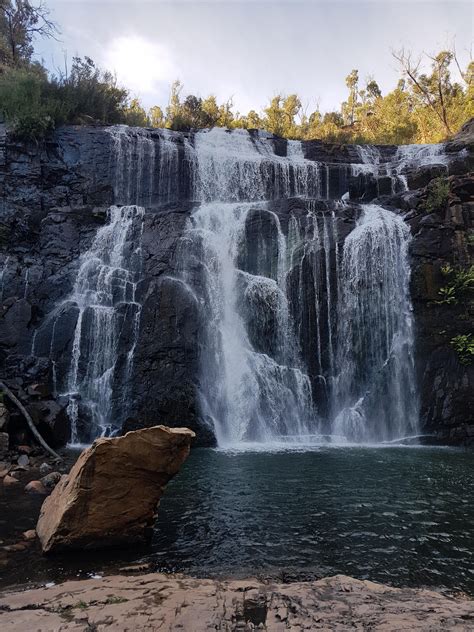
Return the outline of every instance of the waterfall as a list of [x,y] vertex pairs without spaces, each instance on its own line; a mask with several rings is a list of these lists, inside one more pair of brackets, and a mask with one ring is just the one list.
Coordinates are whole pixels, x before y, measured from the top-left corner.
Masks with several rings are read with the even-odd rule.
[[[144,209],[136,206],[110,207],[108,215],[108,223],[99,229],[89,250],[82,255],[72,295],[67,301],[77,307],[78,312],[73,341],[70,367],[67,382],[68,411],[72,428],[72,442],[94,438],[120,428],[122,416],[118,415],[113,406],[113,390],[118,381],[125,389],[132,368],[133,354],[137,340],[141,305],[136,301],[136,290],[141,268],[141,256],[140,243],[143,226]],[[79,426],[87,419],[87,432],[85,437]]]
[[300,141],[287,141],[287,157],[278,156],[273,152],[268,135],[263,133],[251,134],[245,130],[230,131],[222,128],[214,128],[196,133],[194,145],[197,161],[197,171],[195,182],[194,199],[204,202],[220,200],[229,202],[270,200],[294,196],[319,197],[320,189],[320,164],[304,159]]
[[[287,295],[287,280],[289,265],[288,243],[277,215],[269,209],[266,200],[276,197],[314,196],[319,193],[319,166],[304,159],[300,142],[289,142],[287,156],[281,157],[272,152],[268,139],[242,130],[213,129],[196,134],[194,143],[196,154],[195,199],[202,201],[192,215],[182,245],[184,278],[198,296],[202,306],[204,329],[202,342],[199,396],[204,417],[212,423],[220,446],[246,441],[267,442],[303,438],[318,430],[318,421],[313,404],[310,378],[304,370]],[[249,242],[247,232],[258,228],[254,243]]]
[[[126,385],[131,375],[139,331],[141,309],[136,293],[141,274],[141,238],[145,205],[152,212],[182,212],[180,201],[193,206],[176,251],[177,275],[171,277],[197,302],[199,317],[199,371],[195,377],[201,419],[213,429],[220,446],[318,441],[324,438],[360,443],[390,441],[417,433],[418,405],[413,353],[414,341],[408,254],[410,232],[402,217],[377,205],[360,205],[335,197],[348,189],[352,173],[370,188],[370,195],[406,190],[411,167],[448,163],[443,146],[351,147],[346,156],[356,156],[356,162],[318,162],[304,157],[330,155],[318,145],[278,139],[265,132],[217,128],[182,134],[168,130],[148,130],[117,126],[109,128],[112,146],[110,172],[116,201],[137,206],[111,207],[107,224],[98,231],[90,249],[81,257],[73,292],[43,323],[51,336],[33,334],[32,351],[51,358],[56,393],[67,396],[74,441],[91,439],[118,429],[126,415]],[[76,313],[71,361],[66,372],[54,338],[60,338],[71,309]],[[0,275],[1,292],[8,258]]]
[[413,351],[413,319],[409,291],[410,268],[408,261],[409,228],[400,217],[375,205],[364,205],[356,227],[345,240],[339,277],[340,297],[338,308],[338,321],[340,325],[337,350],[337,373],[333,398],[333,434],[355,442],[380,441],[416,434],[418,419],[418,406]]
[[[201,304],[202,328],[199,393],[203,417],[213,426],[219,445],[231,445],[242,442],[306,441],[327,431],[334,439],[355,442],[379,442],[416,434],[418,409],[413,354],[413,326],[409,290],[410,271],[408,261],[409,228],[400,216],[374,205],[365,205],[354,229],[344,240],[338,235],[338,213],[345,209],[345,202],[320,202],[328,197],[328,175],[319,164],[305,159],[300,141],[288,141],[285,155],[276,155],[268,135],[215,129],[198,132],[194,139],[194,199],[200,202],[191,216],[181,246],[182,278]],[[389,175],[396,180],[405,166],[417,158],[411,149],[403,149],[388,161],[377,147],[358,147],[361,164],[353,166],[354,172]],[[290,212],[284,228],[270,201],[298,197],[305,213]],[[421,159],[433,161],[438,150],[424,151]]]
[[[182,185],[180,167],[183,157],[179,154],[182,146],[182,154],[192,163],[193,150],[188,141],[178,133],[163,129],[153,132],[149,130],[118,125],[108,128],[112,140],[111,165],[110,166],[115,200],[123,204],[134,204],[146,206],[176,202],[180,199]],[[188,175],[192,181],[192,166]]]
[[351,165],[352,174],[356,176],[360,174],[368,174],[380,178],[385,176],[391,178],[391,193],[394,194],[398,191],[408,190],[408,186],[406,174],[408,169],[414,167],[418,168],[433,165],[441,165],[447,168],[450,159],[446,153],[443,144],[421,144],[417,145],[402,145],[397,147],[395,153],[383,153],[379,147],[368,145],[356,145],[355,147],[361,163],[355,163]]

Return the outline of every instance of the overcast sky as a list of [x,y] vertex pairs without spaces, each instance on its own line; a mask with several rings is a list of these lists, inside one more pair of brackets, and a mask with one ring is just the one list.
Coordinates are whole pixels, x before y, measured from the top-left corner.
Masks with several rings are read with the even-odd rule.
[[239,0],[176,0],[165,2],[161,0],[46,0],[53,18],[61,27],[60,42],[39,42],[36,48],[48,67],[63,66],[65,52],[69,60],[75,55],[88,55],[101,65],[115,71],[119,80],[148,106],[167,104],[170,83],[177,77],[185,84],[184,92],[205,96],[212,92],[222,101],[233,95],[235,105],[241,112],[264,107],[269,97],[279,93],[299,93],[310,113],[318,102],[322,111],[337,108],[346,95],[344,77],[356,67],[362,79],[373,75],[384,93],[393,87],[398,77],[396,66],[390,51],[404,46],[418,52],[434,53],[455,41],[460,58],[465,63],[473,38],[473,5],[472,1],[444,0],[305,0]]

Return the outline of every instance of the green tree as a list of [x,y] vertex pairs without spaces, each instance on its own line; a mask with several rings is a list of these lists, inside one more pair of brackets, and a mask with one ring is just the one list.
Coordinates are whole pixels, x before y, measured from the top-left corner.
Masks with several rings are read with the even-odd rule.
[[[416,109],[422,116],[426,110],[434,115],[445,135],[452,135],[455,124],[452,114],[456,108],[457,102],[464,99],[464,91],[458,83],[453,82],[450,67],[455,58],[454,51],[442,51],[435,56],[428,56],[431,67],[431,74],[426,74],[422,69],[422,58],[414,59],[412,53],[403,50],[393,53],[394,58],[398,61],[403,73],[407,78]],[[422,117],[419,122],[423,124]]]
[[166,111],[166,127],[175,130],[181,129],[183,117],[182,116],[182,108],[180,98],[180,94],[182,90],[183,86],[179,80],[175,80],[171,86],[169,101]]
[[133,98],[128,106],[124,109],[125,121],[129,126],[143,127],[147,127],[149,124],[149,120],[144,109],[141,104],[138,98]]
[[159,106],[153,106],[148,113],[148,118],[150,122],[151,127],[156,128],[161,128],[165,127],[165,118],[164,114],[162,110]]
[[282,106],[283,97],[280,94],[271,99],[270,104],[264,110],[265,117],[263,123],[266,130],[278,136],[283,136],[285,127],[285,117]]
[[50,38],[55,37],[58,32],[56,24],[49,17],[49,11],[42,1],[37,4],[33,4],[27,0],[0,0],[0,63],[10,66],[17,66],[30,63],[33,52],[33,39],[38,36]]
[[227,101],[219,106],[219,114],[217,122],[217,126],[231,128],[233,124],[234,119],[234,115],[232,110],[233,106],[233,101],[231,97]]
[[204,127],[212,127],[218,124],[219,118],[219,107],[217,103],[216,97],[214,95],[210,95],[202,101],[202,111],[204,122]]
[[350,126],[354,125],[355,119],[355,113],[358,102],[358,85],[359,79],[358,70],[354,69],[345,79],[349,92],[348,100],[342,104],[342,111],[344,119]]

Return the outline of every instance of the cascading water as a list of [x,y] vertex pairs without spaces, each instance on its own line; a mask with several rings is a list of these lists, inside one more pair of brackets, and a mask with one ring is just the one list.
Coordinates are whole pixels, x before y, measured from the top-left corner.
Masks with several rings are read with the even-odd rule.
[[389,156],[383,154],[378,146],[364,145],[357,145],[356,149],[360,159],[360,163],[354,163],[351,168],[353,175],[366,174],[374,175],[378,178],[386,176],[391,179],[391,193],[394,194],[398,191],[408,190],[408,184],[406,174],[408,169],[414,167],[418,168],[423,166],[440,165],[447,167],[449,159],[445,152],[443,144],[403,145],[397,147],[395,153]]
[[[89,250],[82,255],[72,295],[67,302],[77,305],[78,313],[74,336],[71,361],[67,382],[68,412],[71,422],[73,443],[83,439],[79,430],[80,417],[87,420],[89,438],[109,433],[121,426],[113,416],[113,402],[112,391],[117,380],[126,385],[132,366],[134,349],[137,341],[140,312],[140,305],[136,299],[136,290],[141,268],[141,258],[140,243],[143,226],[144,209],[136,206],[110,207],[108,221],[98,232]],[[120,351],[120,340],[124,335],[128,338]],[[118,380],[119,371],[122,379]]]
[[410,267],[408,261],[409,228],[400,217],[376,205],[364,205],[356,227],[345,240],[339,277],[340,299],[338,307],[338,327],[337,372],[333,396],[333,422],[332,431],[336,438],[343,437],[355,442],[377,442],[417,434],[418,406],[413,351],[413,321],[409,290]]
[[[221,128],[196,134],[195,141],[197,172],[195,198],[204,201],[193,214],[183,243],[184,273],[187,283],[193,286],[203,305],[205,327],[201,358],[200,397],[204,416],[212,422],[220,445],[249,441],[269,442],[289,437],[299,439],[317,430],[318,422],[313,405],[310,380],[303,367],[288,303],[286,286],[288,267],[287,243],[277,215],[267,208],[266,198],[308,194],[315,195],[319,192],[319,166],[303,159],[300,143],[290,143],[289,157],[279,157],[269,151],[268,142],[245,131],[229,132]],[[252,221],[263,226],[256,244],[249,244],[246,238],[246,228]],[[196,274],[196,261],[200,264]]]
[[[401,217],[378,206],[349,204],[347,191],[356,176],[361,194],[399,193],[408,187],[407,175],[413,166],[448,164],[443,146],[370,147],[361,145],[346,152],[357,162],[329,163],[327,150],[314,144],[279,140],[264,132],[216,128],[187,134],[164,130],[143,130],[119,126],[109,128],[112,146],[110,172],[116,202],[175,212],[182,201],[196,204],[176,253],[182,286],[200,305],[200,370],[197,379],[202,419],[211,425],[220,445],[320,440],[323,436],[355,442],[388,441],[416,433],[418,413],[413,355],[413,328],[409,295],[408,228]],[[140,242],[144,212],[143,207],[112,207],[108,224],[99,230],[89,251],[82,256],[73,294],[57,308],[49,340],[33,338],[32,351],[50,355],[57,393],[67,394],[74,440],[88,440],[118,428],[124,419],[113,412],[119,395],[130,374],[139,330],[140,309],[135,290],[140,276]],[[77,308],[72,359],[65,379],[64,362],[56,350],[56,326],[65,305]],[[354,229],[354,218],[363,209]]]
[[[337,213],[345,208],[345,202],[316,202],[329,197],[329,178],[324,165],[304,159],[301,143],[289,140],[285,156],[275,155],[268,135],[218,129],[196,133],[194,141],[194,199],[201,203],[192,214],[181,248],[183,278],[202,304],[203,330],[199,394],[204,418],[213,426],[220,446],[249,441],[269,442],[320,437],[323,432],[339,440],[358,442],[385,441],[416,434],[418,410],[413,357],[413,329],[409,291],[408,247],[410,231],[400,216],[376,206],[364,205],[359,222],[343,243],[339,241]],[[400,150],[389,165],[377,148],[358,148],[364,172],[378,175],[399,174],[414,157],[412,149]],[[299,197],[307,213],[296,216],[291,212],[284,230],[269,200]],[[426,150],[423,160],[432,161],[433,150]]]
[[[114,189],[115,200],[123,204],[133,203],[144,206],[150,206],[154,204],[164,204],[175,202],[180,198],[182,182],[180,180],[180,146],[184,154],[192,157],[192,150],[187,140],[171,130],[161,130],[153,135],[150,131],[132,128],[122,125],[109,128],[112,144],[110,171]],[[192,180],[192,167],[187,175]],[[188,185],[192,190],[192,182]]]
[[[313,413],[309,378],[300,369],[292,334],[285,291],[280,284],[284,279],[285,251],[278,250],[275,278],[248,273],[238,267],[243,245],[243,235],[248,214],[256,205],[239,203],[233,204],[216,202],[200,206],[193,216],[185,241],[185,247],[191,251],[200,250],[203,264],[202,279],[198,292],[205,307],[206,323],[201,360],[201,400],[204,414],[212,420],[220,446],[245,440],[267,442],[283,435],[301,436],[308,433]],[[275,231],[281,231],[275,215]],[[279,243],[279,249],[285,244],[283,238]]]

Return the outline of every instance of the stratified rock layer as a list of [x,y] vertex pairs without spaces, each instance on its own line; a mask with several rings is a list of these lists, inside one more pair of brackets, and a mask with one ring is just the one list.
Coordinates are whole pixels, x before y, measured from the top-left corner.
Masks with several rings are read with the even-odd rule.
[[210,630],[234,631],[267,630],[273,632],[299,630],[376,630],[380,632],[413,630],[420,631],[451,630],[466,632],[474,628],[474,604],[466,598],[451,598],[432,591],[406,588],[400,589],[339,575],[313,582],[282,584],[264,584],[255,580],[223,582],[157,574],[149,574],[135,577],[112,576],[100,579],[67,582],[48,588],[11,593],[0,596],[0,628],[12,632],[22,632],[26,630],[53,630],[70,631],[111,630],[115,632],[165,630],[182,630],[186,632],[202,632]]
[[169,428],[162,425],[127,433],[124,437],[99,439],[82,453],[68,475],[63,476],[51,495],[44,501],[36,530],[44,553],[66,549],[93,548],[142,542],[146,540],[154,523],[157,505],[167,483],[178,471],[189,453],[193,432],[186,428]]

